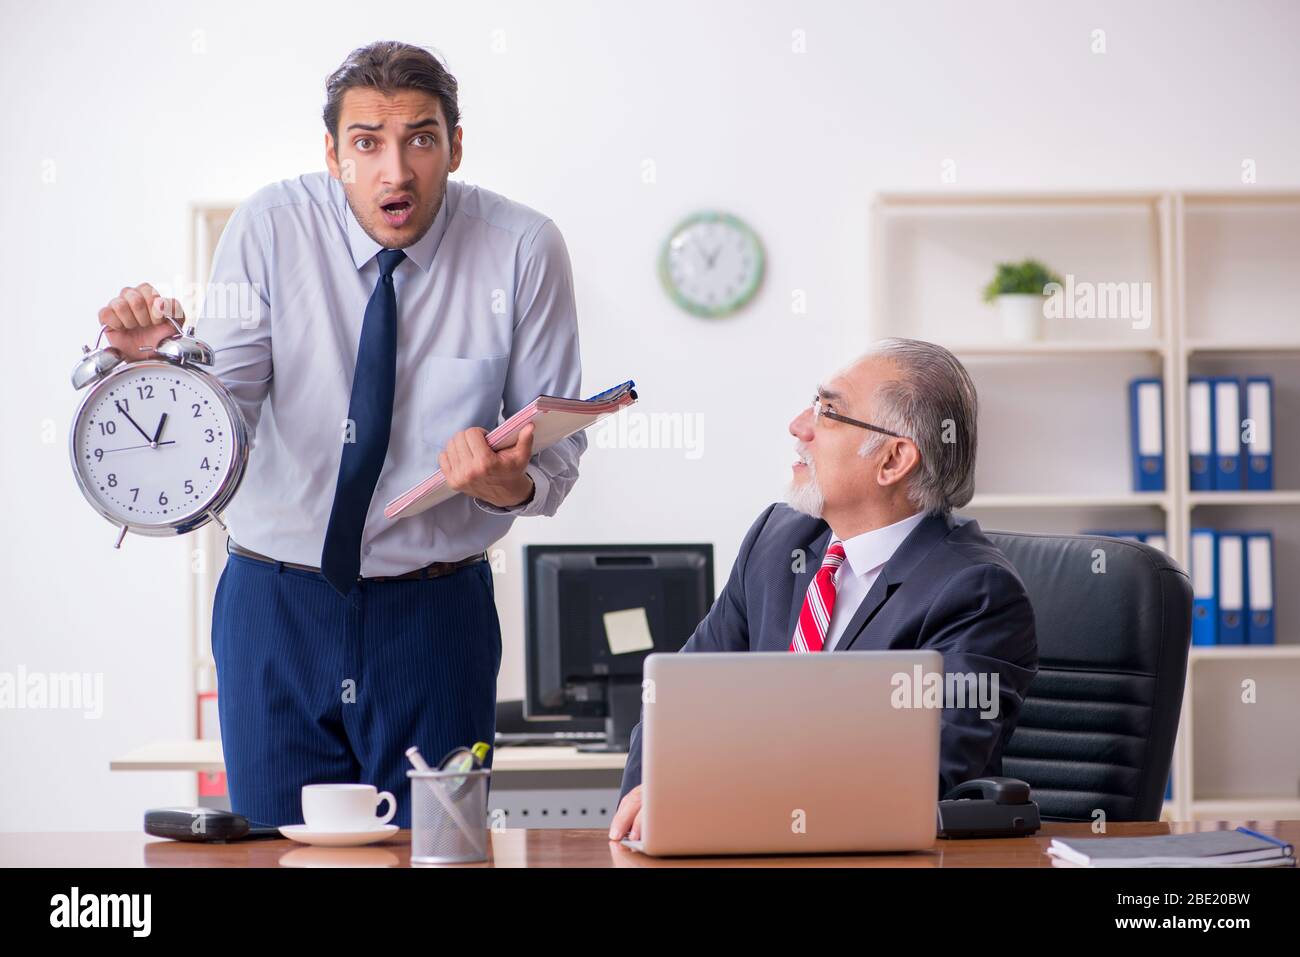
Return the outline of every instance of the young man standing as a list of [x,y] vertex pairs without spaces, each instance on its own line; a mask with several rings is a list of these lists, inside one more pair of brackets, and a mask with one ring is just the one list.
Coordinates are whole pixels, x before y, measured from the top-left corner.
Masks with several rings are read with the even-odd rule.
[[[493,738],[501,637],[485,549],[504,535],[517,516],[552,515],[573,486],[586,441],[582,432],[534,456],[530,428],[515,448],[498,453],[485,444],[484,433],[540,394],[579,395],[581,375],[571,268],[562,238],[551,219],[499,195],[448,179],[463,161],[456,81],[428,50],[382,41],[354,51],[327,82],[325,157],[328,169],[266,186],[238,208],[217,247],[199,332],[216,349],[215,373],[237,398],[255,440],[246,477],[226,513],[231,553],[218,585],[212,624],[221,729],[232,809],[257,822],[278,825],[301,822],[300,787],[307,783],[364,782],[397,794],[399,826],[411,822],[404,750],[415,744],[433,761],[453,747]],[[180,308],[144,284],[125,289],[98,314],[112,342],[131,358],[172,330],[163,320]],[[385,502],[426,476],[437,465],[460,496],[413,518],[389,522],[382,514]]]

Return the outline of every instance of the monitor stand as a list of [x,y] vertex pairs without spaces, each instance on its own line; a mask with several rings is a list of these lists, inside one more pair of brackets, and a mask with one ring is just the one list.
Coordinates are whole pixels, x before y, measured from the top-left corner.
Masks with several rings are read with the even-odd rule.
[[610,677],[607,681],[607,695],[606,739],[604,743],[583,744],[577,746],[577,751],[592,753],[628,753],[632,730],[641,719],[641,681]]

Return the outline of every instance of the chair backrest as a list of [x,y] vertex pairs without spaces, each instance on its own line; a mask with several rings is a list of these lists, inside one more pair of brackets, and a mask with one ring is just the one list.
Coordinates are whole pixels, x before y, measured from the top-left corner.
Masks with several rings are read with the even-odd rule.
[[1090,822],[1100,808],[1110,821],[1158,820],[1166,787],[1184,691],[1191,626],[1192,591],[1186,572],[1160,550],[1134,541],[1087,535],[1055,535],[993,531],[986,533],[1018,570],[1035,612],[1040,668],[1030,685],[1017,727],[1003,752],[1003,774],[1028,781],[1043,818]]

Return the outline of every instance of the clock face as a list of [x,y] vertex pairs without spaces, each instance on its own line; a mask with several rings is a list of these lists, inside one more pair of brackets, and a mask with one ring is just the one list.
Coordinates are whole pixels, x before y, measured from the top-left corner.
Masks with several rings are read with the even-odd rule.
[[660,263],[661,278],[671,297],[686,311],[699,316],[720,316],[732,313],[751,299],[760,284],[764,270],[764,251],[755,233],[736,217],[722,213],[700,213],[689,218],[675,229],[664,248]]
[[72,455],[79,482],[89,501],[111,521],[145,531],[151,526],[165,531],[207,512],[241,475],[243,462],[243,425],[207,376],[159,360],[135,363],[97,383],[85,400],[73,425]]

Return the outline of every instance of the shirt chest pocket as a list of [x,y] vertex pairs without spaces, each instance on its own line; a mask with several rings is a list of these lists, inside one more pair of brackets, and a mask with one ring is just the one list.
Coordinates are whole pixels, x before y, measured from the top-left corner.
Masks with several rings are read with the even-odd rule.
[[510,355],[477,358],[425,355],[418,359],[413,370],[414,386],[412,390],[413,402],[410,413],[418,418],[417,432],[426,448],[435,452],[444,448],[451,436],[467,428],[478,426],[490,431],[498,424]]

